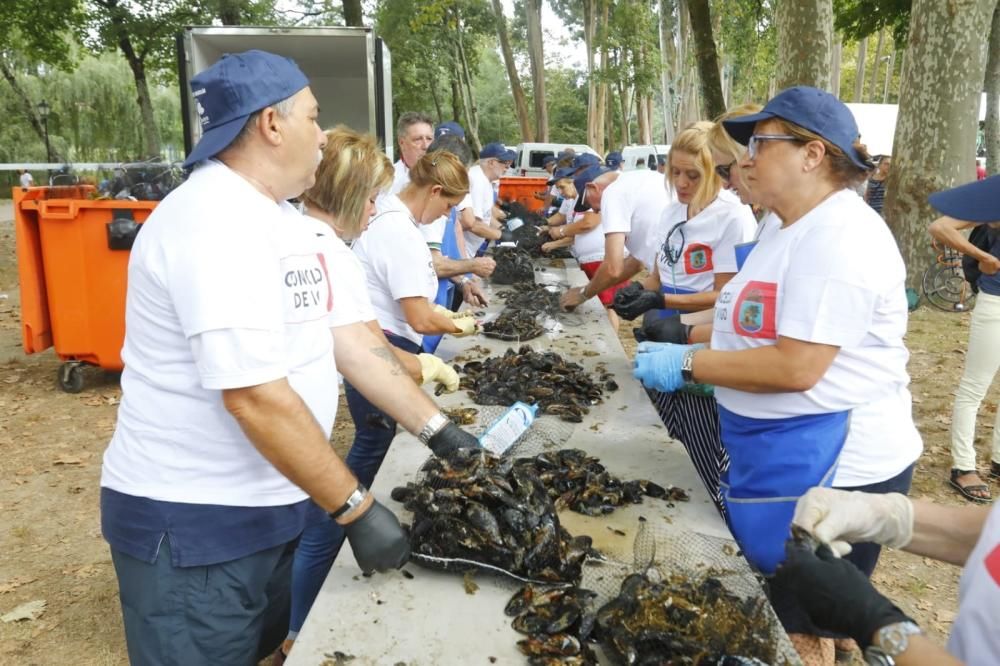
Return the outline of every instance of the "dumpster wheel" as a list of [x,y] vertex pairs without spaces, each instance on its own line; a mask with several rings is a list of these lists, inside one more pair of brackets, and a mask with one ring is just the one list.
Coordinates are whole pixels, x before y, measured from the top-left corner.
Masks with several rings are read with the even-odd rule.
[[67,393],[78,393],[83,389],[84,379],[82,369],[82,363],[78,361],[71,361],[61,365],[58,371],[58,383],[60,388]]

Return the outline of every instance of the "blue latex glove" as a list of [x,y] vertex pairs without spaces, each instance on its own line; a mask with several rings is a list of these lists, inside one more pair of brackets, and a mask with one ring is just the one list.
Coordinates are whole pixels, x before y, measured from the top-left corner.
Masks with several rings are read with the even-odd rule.
[[705,343],[698,343],[690,345],[684,345],[673,343],[663,342],[644,341],[638,344],[637,351],[638,354],[642,354],[656,352],[672,347],[680,347],[697,349],[705,349]]
[[[644,386],[664,392],[675,392],[684,385],[681,370],[684,356],[689,350],[703,348],[703,345],[679,345],[668,343],[656,343],[644,342],[639,345],[639,349],[634,362],[634,377],[640,381]],[[651,345],[644,349],[643,345]]]

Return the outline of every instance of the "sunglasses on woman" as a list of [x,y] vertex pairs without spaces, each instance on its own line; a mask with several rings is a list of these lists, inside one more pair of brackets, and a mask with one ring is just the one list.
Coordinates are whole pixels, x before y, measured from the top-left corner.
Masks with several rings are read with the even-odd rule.
[[734,165],[736,165],[737,160],[735,159],[726,165],[715,165],[714,169],[717,175],[722,179],[728,181],[730,180],[731,172]]

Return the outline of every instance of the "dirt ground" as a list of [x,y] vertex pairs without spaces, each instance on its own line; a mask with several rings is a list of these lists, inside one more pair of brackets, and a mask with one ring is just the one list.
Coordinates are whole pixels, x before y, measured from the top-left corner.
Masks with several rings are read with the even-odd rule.
[[[1,663],[115,665],[127,663],[115,579],[107,546],[99,533],[98,494],[101,457],[113,430],[120,393],[116,377],[94,370],[87,371],[85,390],[72,396],[57,389],[55,379],[60,363],[52,351],[28,357],[21,350],[16,257],[10,202],[0,202],[0,545],[0,617],[27,602],[39,601],[43,609],[32,619],[0,623],[0,659]],[[913,495],[955,505],[963,501],[945,486],[949,467],[948,432],[953,394],[962,369],[969,315],[945,313],[922,307],[911,318],[908,340],[916,419],[926,445],[915,475]],[[944,641],[954,617],[959,569],[904,553],[888,552],[873,577],[877,586],[913,615],[936,640]],[[980,413],[977,443],[982,468],[1000,391],[994,386]],[[353,432],[346,411],[342,409],[334,439],[343,447]]]

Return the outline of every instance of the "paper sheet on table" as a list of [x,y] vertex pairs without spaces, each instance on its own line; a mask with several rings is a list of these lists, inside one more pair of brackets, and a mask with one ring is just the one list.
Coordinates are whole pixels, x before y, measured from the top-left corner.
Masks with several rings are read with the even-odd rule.
[[711,324],[714,316],[714,309],[708,309],[700,311],[682,314],[680,318],[683,324],[692,325]]

